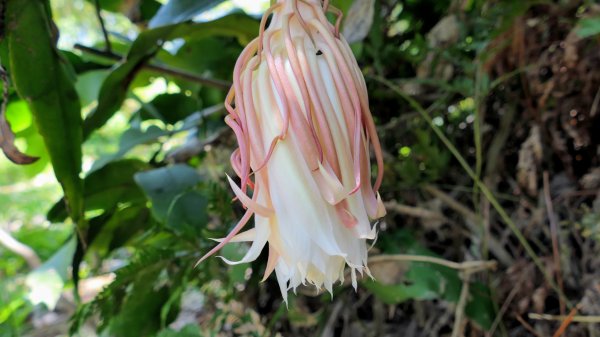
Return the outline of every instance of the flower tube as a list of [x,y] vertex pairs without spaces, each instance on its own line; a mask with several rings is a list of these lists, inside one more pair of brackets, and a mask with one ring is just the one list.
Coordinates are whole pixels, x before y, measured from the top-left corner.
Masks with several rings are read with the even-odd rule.
[[[260,34],[242,52],[235,66],[232,86],[225,103],[228,113],[225,120],[235,134],[240,147],[232,153],[231,162],[234,170],[241,180],[239,185],[227,177],[237,199],[247,208],[244,216],[226,237],[200,260],[200,262],[230,242],[251,242],[250,249],[240,261],[223,260],[232,265],[256,260],[267,243],[269,252],[264,279],[275,272],[283,297],[287,302],[287,292],[303,284],[311,284],[320,289],[324,288],[331,292],[333,283],[343,281],[346,264],[350,269],[353,287],[357,286],[357,273],[369,272],[367,265],[367,241],[375,238],[376,230],[372,223],[386,214],[378,191],[383,175],[382,153],[369,105],[365,81],[348,44],[339,33],[340,11],[318,0],[278,0],[265,14],[261,22]],[[377,169],[375,183],[371,183],[370,148],[375,154]],[[338,16],[335,26],[328,21],[326,15],[328,11]],[[254,228],[241,232],[253,215],[255,224]],[[268,16],[272,20],[266,28]]]

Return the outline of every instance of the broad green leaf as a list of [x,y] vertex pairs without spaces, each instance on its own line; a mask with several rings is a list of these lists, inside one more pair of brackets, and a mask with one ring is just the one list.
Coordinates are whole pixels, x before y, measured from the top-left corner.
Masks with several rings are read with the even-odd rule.
[[[104,10],[117,13],[121,13],[128,16],[133,22],[147,21],[153,17],[161,6],[159,1],[153,0],[139,0],[135,1],[127,0],[99,0],[100,7]],[[96,0],[86,0],[94,5]]]
[[44,139],[37,131],[35,124],[30,127],[32,132],[23,131],[23,134],[18,136],[20,138],[24,140],[26,145],[25,152],[40,159],[34,163],[23,168],[23,170],[29,177],[33,177],[40,173],[44,171],[50,161],[48,151],[45,144]]
[[57,224],[50,227],[43,227],[23,228],[14,233],[15,238],[33,249],[43,261],[50,259],[63,245],[69,238],[72,234],[72,226],[68,225]]
[[55,174],[64,191],[72,219],[78,223],[83,211],[82,181],[79,175],[81,171],[81,145],[82,141],[80,103],[67,69],[68,65],[55,47],[49,15],[44,1],[38,0],[28,1],[9,1],[6,16],[7,36],[10,60],[10,71],[14,85],[19,95],[27,101],[34,116],[38,128],[48,150]]
[[12,129],[15,134],[16,134],[26,129],[31,126],[32,122],[32,115],[26,102],[21,100],[15,101],[9,103],[7,107],[6,113],[6,117],[9,122]]
[[150,20],[149,25],[152,28],[183,22],[189,20],[220,3],[224,2],[224,0],[170,0],[160,8],[154,17]]
[[68,270],[75,251],[76,241],[73,237],[58,251],[47,261],[41,266],[29,274],[26,279],[26,283],[30,290],[27,297],[30,302],[35,305],[42,303],[50,310],[54,310],[62,292],[64,285],[68,278]]
[[175,54],[164,51],[160,52],[156,57],[162,62],[176,68],[200,74],[209,74],[217,78],[230,78],[232,70],[238,57],[242,50],[242,46],[233,39],[228,39],[209,37],[201,39],[189,39],[179,48]]
[[580,20],[576,29],[577,35],[582,38],[586,38],[600,34],[600,17],[593,17],[591,18],[585,18]]
[[465,312],[467,316],[474,321],[481,327],[486,330],[490,329],[496,316],[492,297],[489,288],[480,282],[472,282],[470,285],[470,297],[465,308]]
[[152,202],[152,210],[155,217],[160,221],[164,223],[168,218],[170,209],[173,202],[177,197],[191,189],[200,182],[200,177],[196,171],[191,167],[179,164],[176,165],[138,173],[135,176],[135,180],[139,186],[143,189],[147,196]]
[[172,133],[153,125],[144,130],[133,127],[124,132],[120,139],[119,146],[119,150],[115,153],[106,155],[97,160],[93,165],[91,171],[95,171],[100,169],[112,161],[122,158],[126,154],[131,150],[137,146],[158,140],[161,137],[167,136]]
[[[371,291],[381,301],[388,304],[397,304],[409,300],[422,300],[441,299],[454,303],[458,301],[462,287],[462,282],[457,271],[447,267],[435,264],[418,262],[413,262],[401,281],[396,284],[384,284],[369,280],[362,282],[363,286]],[[489,289],[483,284],[476,282],[471,282],[469,299],[465,311],[468,317],[485,329],[490,327],[495,317],[495,310],[492,303]],[[382,237],[380,244],[386,253],[404,253],[416,255],[436,256],[432,252],[418,244],[409,232],[400,230],[392,236]]]
[[153,224],[149,208],[130,207],[117,211],[105,226],[103,231],[99,233],[95,245],[100,248],[100,252],[109,252],[125,245],[138,233],[145,229],[150,228]]
[[[228,268],[228,284],[231,289],[235,289],[238,284],[246,284],[246,270],[248,269],[248,265],[245,264],[229,265]],[[232,261],[238,261],[242,259],[245,255],[248,249],[245,245],[235,244],[227,245],[221,250],[219,254],[225,258]]]
[[[123,160],[112,162],[98,170],[92,172],[85,178],[84,196],[86,200],[85,211],[98,211],[96,210],[109,211],[115,209],[119,203],[138,203],[146,199],[144,195],[133,179],[134,174],[147,168],[147,164],[138,160]],[[47,214],[48,221],[55,222],[63,221],[67,214],[63,201],[58,201]]]
[[[22,307],[26,304],[26,301],[22,298],[16,298],[14,299],[8,303],[4,303],[0,302],[0,327],[6,322],[15,311]],[[0,330],[0,335],[2,335],[2,330]]]
[[157,96],[150,102],[143,106],[140,111],[142,119],[149,119],[158,118],[167,123],[174,124],[186,118],[194,112],[198,111],[199,105],[198,100],[181,93],[177,93],[175,94],[162,94]]
[[127,95],[129,86],[139,71],[154,54],[158,49],[148,51],[148,53],[129,58],[126,62],[120,64],[109,74],[102,84],[98,97],[98,105],[95,110],[90,113],[86,118],[83,125],[83,134],[86,139],[91,133],[105,124],[120,108]]
[[[60,50],[61,55],[68,60],[76,74],[80,74],[84,73],[88,71],[99,70],[110,68],[110,66],[103,63],[97,63],[87,59],[70,51]],[[98,57],[98,61],[102,61],[106,62],[106,60]],[[92,56],[91,58],[95,60]]]
[[229,37],[233,37],[237,38],[241,45],[245,45],[258,35],[259,23],[258,21],[244,14],[234,13],[213,21],[205,22],[186,22],[164,26],[142,32],[133,44],[129,53],[129,57],[147,53],[148,50],[156,47],[159,43],[181,38],[186,40],[195,39],[202,39],[213,36]]
[[82,106],[86,107],[97,99],[103,82],[108,76],[108,71],[103,69],[98,70],[94,70],[86,72],[78,76],[76,84],[76,89],[78,92],[81,102]]
[[173,200],[168,211],[166,225],[171,228],[183,234],[197,235],[203,227],[204,228],[208,220],[208,217],[206,212],[208,204],[207,198],[201,193],[197,191],[188,191],[176,196]]
[[180,330],[178,331],[170,329],[166,329],[161,331],[157,336],[158,337],[202,337],[203,335],[200,330],[197,324],[190,324],[185,326]]
[[344,14],[348,13],[349,10],[355,0],[332,0],[331,3],[334,6],[340,9]]
[[142,32],[133,43],[126,59],[111,72],[102,85],[98,99],[98,106],[86,119],[84,123],[84,137],[86,138],[95,130],[103,125],[118,111],[126,97],[130,85],[138,73],[143,67],[160,49],[164,42],[180,38],[193,39],[200,39],[212,36],[229,36],[236,37],[244,46],[258,33],[258,22],[250,17],[240,14],[233,14],[214,21],[201,23],[184,23],[165,26]]

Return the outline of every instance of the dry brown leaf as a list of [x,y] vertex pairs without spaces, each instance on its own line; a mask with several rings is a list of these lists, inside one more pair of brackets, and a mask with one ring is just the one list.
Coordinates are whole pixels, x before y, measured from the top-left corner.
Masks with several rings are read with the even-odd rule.
[[525,189],[528,194],[533,196],[537,194],[538,190],[538,168],[540,161],[541,163],[543,149],[542,147],[540,131],[538,126],[535,125],[531,128],[529,136],[522,145],[519,151],[519,158],[517,166],[517,178],[519,185]]
[[377,282],[386,285],[391,285],[400,283],[403,279],[404,275],[409,267],[409,263],[404,263],[397,261],[378,261],[369,264],[369,268],[373,276]]
[[595,167],[597,168],[593,168],[586,174],[580,179],[580,183],[584,189],[593,189],[600,188],[600,167]]

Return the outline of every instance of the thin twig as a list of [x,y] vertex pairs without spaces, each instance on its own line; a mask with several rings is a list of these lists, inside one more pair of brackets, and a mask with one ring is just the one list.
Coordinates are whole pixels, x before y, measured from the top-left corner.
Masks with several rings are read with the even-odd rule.
[[421,105],[411,97],[400,90],[396,85],[384,78],[377,76],[374,79],[385,85],[409,103],[421,116],[429,125],[459,163],[463,169],[477,185],[486,198],[487,198],[498,213],[504,222],[511,230],[548,283],[559,295],[564,301],[569,309],[572,307],[571,303],[546,270],[544,265],[539,257],[527,240],[522,232],[511,218],[506,211],[498,201],[490,189],[481,181],[465,159],[451,141],[446,136],[442,130],[434,123],[432,119]]
[[[528,316],[529,318],[534,320],[553,321],[563,321],[565,320],[570,316],[558,315],[539,314],[533,313],[529,313]],[[600,316],[588,316],[576,315],[572,317],[571,321],[577,323],[588,323],[595,324],[600,323]]]
[[464,271],[461,276],[462,282],[463,282],[459,299],[455,311],[455,316],[452,333],[451,337],[458,337],[463,336],[464,332],[464,313],[468,298],[470,285],[470,281],[471,271]]
[[28,264],[33,270],[41,265],[41,260],[35,252],[35,251],[28,246],[18,241],[14,238],[6,231],[0,227],[0,244],[6,248],[10,251],[22,257]]
[[433,211],[419,207],[409,206],[401,204],[395,201],[390,201],[384,203],[386,209],[405,215],[418,218],[438,220],[447,221],[448,219],[442,214],[438,212]]
[[[551,238],[552,242],[553,258],[557,282],[561,290],[564,289],[562,276],[559,246],[558,239],[558,226],[556,217],[553,206],[550,190],[549,174],[548,171],[543,171],[543,185],[544,195],[548,219],[550,224]],[[560,314],[565,315],[565,304],[561,297],[559,299]]]
[[422,188],[435,197],[439,199],[448,206],[456,212],[460,214],[473,223],[477,223],[482,221],[482,218],[473,211],[456,200],[449,195],[440,190],[432,185],[426,185]]
[[518,314],[514,317],[523,325],[523,327],[535,336],[538,337],[542,337],[536,330],[519,315]]
[[[437,198],[456,212],[461,214],[466,219],[465,224],[470,232],[476,232],[480,229],[476,225],[484,220],[474,212],[462,204],[457,201],[449,195],[432,185],[425,185],[423,189]],[[507,266],[512,265],[514,261],[510,254],[506,251],[501,243],[493,237],[488,237],[488,245],[489,249],[503,265]]]
[[95,3],[96,15],[102,30],[103,37],[105,41],[105,51],[111,54],[112,50],[112,49],[108,34],[103,17],[102,18],[100,2],[99,0],[95,0]]
[[594,118],[598,110],[598,108],[600,104],[600,87],[599,87],[594,99],[592,105],[590,113],[590,117],[593,118]]
[[380,255],[369,257],[369,263],[372,264],[391,261],[404,262],[422,262],[440,265],[453,269],[464,271],[468,271],[472,273],[485,270],[494,270],[497,266],[497,261],[477,261],[455,262],[431,256],[402,254],[395,254],[393,255]]
[[529,276],[524,272],[519,279],[519,281],[511,291],[504,302],[492,324],[490,329],[485,336],[493,336],[497,328],[501,322],[504,315],[508,309],[514,298],[521,289],[522,283],[525,277]]
[[336,302],[322,331],[320,335],[322,337],[329,337],[334,336],[335,326],[337,322],[337,320],[345,305],[344,301],[336,301]]
[[[220,89],[227,90],[231,87],[231,82],[217,79],[212,79],[200,76],[167,66],[152,64],[145,64],[143,67],[148,70],[154,71],[175,77],[185,80]],[[123,56],[110,52],[108,52],[85,46],[75,43],[74,48],[82,51],[83,52],[106,58],[111,60],[120,61],[124,60]]]
[[573,321],[573,317],[574,317],[578,310],[578,308],[574,307],[566,318],[562,322],[558,329],[553,336],[554,337],[559,337],[563,335],[568,327],[571,323]]

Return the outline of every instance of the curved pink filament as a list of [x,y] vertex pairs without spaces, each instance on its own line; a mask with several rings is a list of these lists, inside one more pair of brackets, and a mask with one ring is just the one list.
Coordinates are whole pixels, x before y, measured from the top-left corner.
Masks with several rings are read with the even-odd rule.
[[[298,9],[298,0],[292,0],[293,13],[297,18],[304,31],[308,32],[308,27],[299,10]],[[287,20],[284,20],[284,25],[288,24]],[[289,17],[291,18],[291,14]]]
[[[240,202],[247,208],[253,210],[253,212],[261,216],[265,217],[269,217],[275,212],[270,207],[264,206],[260,204],[253,198],[248,197],[235,183],[228,175],[228,180],[231,187]],[[258,189],[255,189],[253,195],[258,195]]]
[[275,76],[279,77],[283,88],[284,93],[288,98],[292,98],[291,103],[292,110],[291,119],[291,126],[294,131],[294,135],[299,138],[298,143],[305,161],[311,170],[314,171],[318,169],[318,152],[316,144],[314,144],[314,136],[308,132],[309,128],[307,121],[301,113],[301,108],[290,83],[283,78],[282,77],[286,74],[282,59],[278,56],[275,60],[275,67],[277,70]]
[[339,68],[336,60],[331,58],[331,55],[329,46],[325,44],[325,46],[320,47],[327,61],[328,65],[331,70],[331,74],[334,79],[334,84],[337,91],[344,116],[344,120],[346,124],[346,129],[354,132],[353,141],[349,142],[353,160],[353,169],[355,184],[355,186],[351,192],[351,194],[356,192],[360,186],[360,164],[359,162],[360,158],[358,150],[359,148],[361,127],[360,118],[357,118],[357,114],[360,115],[360,105],[357,105],[354,99],[356,94],[349,90],[345,84],[348,81],[337,71]]
[[259,31],[259,35],[258,39],[259,41],[257,54],[258,58],[258,64],[260,64],[262,57],[263,45],[266,23],[268,19],[269,16],[277,9],[281,6],[281,3],[277,3],[269,7],[265,12],[265,13],[261,19]]
[[[243,72],[253,55],[257,47],[258,39],[254,39],[242,52],[234,68],[233,81],[233,88],[234,88],[237,116],[236,120],[239,120],[239,126],[240,130],[238,138],[238,142],[240,145],[240,154],[242,170],[245,173],[250,171],[250,151],[248,151],[247,146],[250,141],[248,133],[248,127],[246,118],[246,114],[243,97],[244,93],[242,89],[241,79]],[[244,191],[248,180],[248,175],[245,174],[242,178],[242,188]],[[247,145],[243,148],[241,147],[242,143]]]
[[[382,150],[381,146],[372,115],[370,111],[364,78],[358,73],[354,75],[355,81],[360,83],[362,90],[358,90],[359,96],[361,102],[363,114],[363,119],[365,123],[367,134],[371,143],[373,146],[377,164],[377,175],[373,190],[378,191],[383,179],[383,175],[384,167]],[[350,48],[344,39],[338,41],[342,46],[340,49],[344,55],[347,62],[350,63],[354,63],[354,69],[356,69],[355,73],[358,72],[358,65],[353,57],[349,53]]]
[[249,163],[245,162],[245,157],[249,155],[249,151],[247,147],[247,143],[245,140],[246,136],[243,130],[239,124],[235,121],[231,114],[225,117],[225,123],[230,126],[236,136],[238,140],[239,148],[239,165],[238,169],[243,174],[238,174],[242,179],[242,187],[247,183],[250,171]]
[[200,259],[195,265],[195,267],[197,266],[206,259],[217,252],[224,246],[231,241],[232,238],[239,233],[248,222],[253,214],[253,210],[247,209],[244,215],[228,235],[216,246],[203,256]]
[[289,102],[282,89],[282,85],[279,76],[274,76],[277,74],[277,70],[275,66],[275,61],[270,49],[271,38],[273,34],[273,32],[265,37],[265,46],[267,51],[265,53],[268,68],[271,75],[271,78],[275,85],[274,85],[276,92],[278,96],[282,101],[282,105],[283,123],[281,132],[280,137],[283,141],[285,139],[287,134],[290,122]]
[[247,118],[249,138],[251,140],[250,147],[253,153],[250,157],[251,161],[250,165],[257,165],[258,161],[262,160],[264,153],[264,148],[262,134],[262,128],[258,120],[258,114],[255,109],[253,81],[253,66],[252,62],[258,61],[254,57],[249,63],[249,69],[244,73],[243,84],[243,88],[249,94],[244,96],[244,103],[247,108]]
[[[334,39],[328,35],[325,27],[317,20],[312,20],[311,24],[323,37],[325,41],[329,46],[337,62],[338,68],[341,72],[344,79],[344,84],[349,86],[349,90],[352,94],[358,92],[355,82],[348,65],[338,49]],[[362,130],[362,111],[360,102],[356,94],[350,96],[355,113],[354,138],[354,156],[355,179],[356,185],[351,194],[356,192],[360,187],[361,182],[360,171],[360,154],[359,149]]]
[[329,6],[325,11],[330,12],[336,15],[335,30],[335,36],[336,38],[340,38],[340,28],[343,17],[343,12],[339,9],[333,6]]
[[[291,32],[289,22],[292,17],[291,13],[286,20],[283,21],[283,26],[284,38],[287,54],[289,58],[292,71],[292,77],[299,86],[303,105],[306,112],[306,116],[312,136],[316,145],[319,156],[319,161],[323,162],[323,150],[316,133],[316,129],[314,124],[312,110],[312,103],[309,97],[305,79],[298,59],[297,51],[292,40]],[[303,107],[298,103],[301,109]]]
[[[304,52],[300,52],[298,56],[302,72],[306,75],[305,79],[307,83],[307,89],[312,100],[312,103],[315,109],[315,113],[318,123],[318,127],[317,129],[321,140],[324,144],[323,148],[327,159],[334,171],[336,176],[341,180],[342,178],[333,137],[324,112],[323,104],[320,99],[319,90],[316,86],[316,82],[312,73],[318,71],[318,69],[311,69],[311,67],[308,63],[306,55]],[[311,52],[310,48],[306,48],[307,41],[305,39],[305,50]]]

